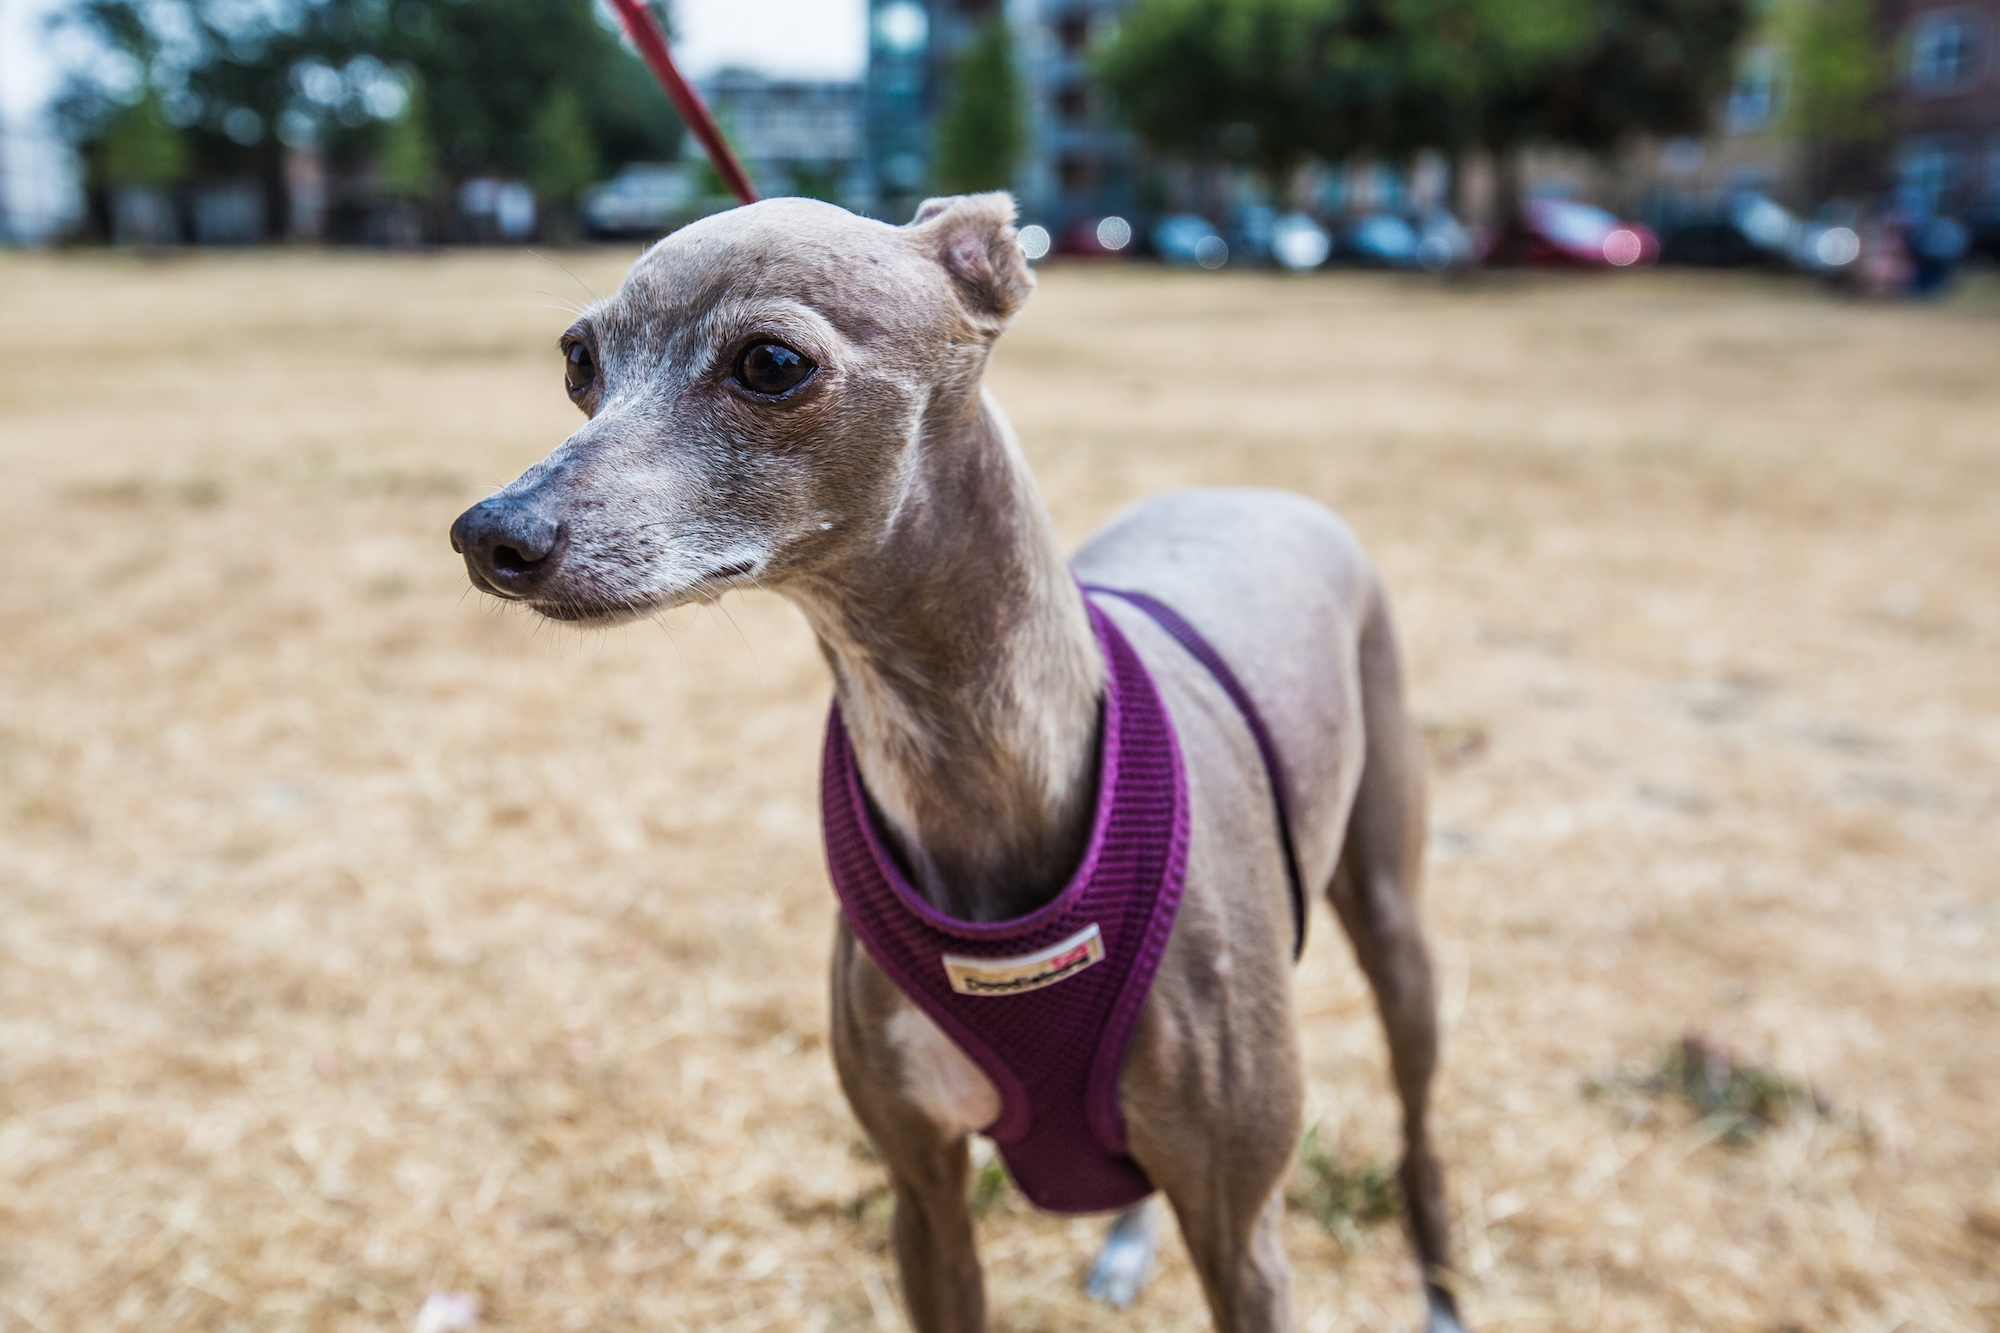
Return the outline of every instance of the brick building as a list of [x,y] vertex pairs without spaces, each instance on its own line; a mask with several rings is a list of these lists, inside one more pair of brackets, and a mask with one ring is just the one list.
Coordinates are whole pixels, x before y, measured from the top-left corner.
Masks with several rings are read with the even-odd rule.
[[1918,191],[1935,211],[1984,220],[2000,215],[2000,0],[1882,0],[1883,26],[1896,54],[1895,80],[1886,109],[1891,132],[1888,167],[1893,179]]

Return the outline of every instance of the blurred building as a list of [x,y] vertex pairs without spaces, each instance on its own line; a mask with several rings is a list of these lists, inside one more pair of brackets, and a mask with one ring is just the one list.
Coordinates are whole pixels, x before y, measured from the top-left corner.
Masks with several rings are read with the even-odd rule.
[[83,210],[78,168],[69,146],[37,119],[11,120],[0,116],[0,243],[39,243],[58,237],[74,227]]
[[[864,84],[847,81],[810,81],[773,79],[752,71],[727,68],[704,82],[702,92],[762,196],[804,195],[865,209],[871,194],[864,130]],[[698,146],[690,143],[689,153],[699,153]]]
[[1091,48],[1115,22],[1127,0],[1026,0],[1013,6],[1015,46],[1022,74],[1029,130],[1027,151],[1017,184],[1027,213],[1058,236],[1081,219],[1100,215],[1130,215],[1138,206],[1136,175],[1140,150],[1135,138],[1112,120],[1106,96],[1096,85],[1089,65]]
[[1882,0],[1883,27],[1899,60],[1888,109],[1892,133],[1890,168],[1896,180],[1919,194],[1933,211],[1965,217],[2000,217],[2000,0]]
[[2000,0],[1876,0],[1875,31],[1889,68],[1878,105],[1883,133],[1880,141],[1833,147],[1800,140],[1788,122],[1791,76],[1789,52],[1769,34],[1745,48],[1732,87],[1716,113],[1710,135],[1645,146],[1620,165],[1624,179],[1599,179],[1588,192],[1611,199],[1659,226],[1686,229],[1717,224],[1756,194],[1808,215],[1834,197],[1859,205],[1898,185],[1930,212],[1957,217],[2000,248]]
[[1751,191],[1799,208],[1810,207],[1813,184],[1808,178],[1808,162],[1798,141],[1784,131],[1789,67],[1785,50],[1779,44],[1768,40],[1753,42],[1740,56],[1736,77],[1713,118],[1711,133],[1704,139],[1680,138],[1654,146],[1653,180],[1668,197],[1717,198]]
[[871,0],[866,105],[866,129],[876,214],[894,222],[907,219],[930,190],[935,119],[945,104],[951,68],[968,40],[991,16],[1002,12],[1009,24],[1027,131],[1026,148],[1013,183],[1025,217],[1059,233],[1080,218],[1133,211],[1136,204],[1137,143],[1110,118],[1108,103],[1090,75],[1089,51],[1125,7],[1127,0]]
[[871,180],[871,212],[894,223],[908,220],[918,203],[929,194],[934,118],[942,104],[945,81],[952,60],[979,23],[995,9],[995,0],[974,0],[968,5],[955,0],[870,0],[868,57],[864,98],[865,141]]

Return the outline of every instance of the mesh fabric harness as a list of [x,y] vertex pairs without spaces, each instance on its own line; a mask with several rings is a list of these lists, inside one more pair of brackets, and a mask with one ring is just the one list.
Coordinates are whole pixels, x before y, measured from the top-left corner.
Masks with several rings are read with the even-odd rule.
[[[1083,861],[1055,899],[1026,916],[995,924],[958,921],[936,910],[909,885],[875,826],[838,704],[831,711],[823,757],[821,807],[829,870],[847,922],[875,962],[991,1079],[1001,1098],[1001,1116],[987,1128],[1023,1193],[1039,1207],[1068,1214],[1124,1208],[1149,1194],[1154,1186],[1128,1152],[1116,1088],[1132,1033],[1171,932],[1185,881],[1189,827],[1189,794],[1177,739],[1155,684],[1125,637],[1098,607],[1087,607],[1107,665],[1097,803]],[[1232,675],[1217,677],[1244,713],[1269,765],[1276,762],[1261,720]],[[1208,653],[1188,649],[1212,671],[1221,660],[1185,622],[1173,617]],[[1092,588],[1125,598],[1159,618],[1137,595]],[[1280,805],[1288,868],[1291,838]],[[1277,770],[1270,768],[1273,789],[1283,801]]]

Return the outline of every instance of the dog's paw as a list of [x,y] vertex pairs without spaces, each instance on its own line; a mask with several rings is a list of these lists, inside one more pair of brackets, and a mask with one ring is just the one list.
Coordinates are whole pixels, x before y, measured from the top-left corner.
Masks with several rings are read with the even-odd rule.
[[1157,1246],[1159,1227],[1156,1200],[1148,1199],[1121,1214],[1112,1227],[1087,1279],[1086,1290],[1092,1299],[1119,1309],[1130,1307],[1152,1273]]
[[1466,1333],[1450,1301],[1434,1290],[1426,1290],[1428,1312],[1424,1333]]

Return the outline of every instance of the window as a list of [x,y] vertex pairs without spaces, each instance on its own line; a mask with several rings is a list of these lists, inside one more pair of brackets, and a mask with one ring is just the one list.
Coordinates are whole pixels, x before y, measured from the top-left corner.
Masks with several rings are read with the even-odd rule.
[[1085,195],[1095,191],[1098,181],[1097,162],[1092,158],[1076,155],[1066,155],[1058,161],[1058,175],[1060,190],[1065,195]]
[[1979,33],[1975,15],[1963,10],[1944,10],[1922,14],[1913,21],[1909,47],[1909,82],[1916,91],[1938,94],[1962,91],[1976,81],[1980,52]]
[[1089,98],[1087,89],[1080,85],[1071,85],[1058,90],[1054,98],[1055,109],[1058,119],[1067,124],[1077,124],[1086,120],[1089,113]]
[[1754,48],[1743,57],[1727,100],[1725,118],[1728,130],[1733,133],[1752,133],[1769,127],[1781,110],[1784,89],[1780,54],[1774,47]]
[[1926,209],[1931,211],[1948,210],[1955,207],[1965,182],[1967,162],[1963,141],[1943,135],[1916,138],[1905,141],[1897,156],[1897,175],[1901,184],[1920,196]]
[[1089,41],[1089,21],[1086,15],[1073,15],[1060,20],[1055,26],[1057,39],[1065,56],[1076,57],[1082,55]]

